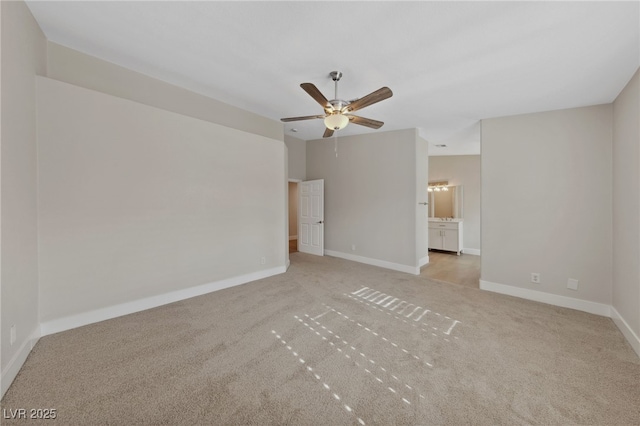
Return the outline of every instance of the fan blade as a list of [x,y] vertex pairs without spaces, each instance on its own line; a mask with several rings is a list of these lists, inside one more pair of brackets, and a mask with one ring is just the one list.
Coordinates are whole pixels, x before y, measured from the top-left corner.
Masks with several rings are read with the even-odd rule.
[[323,115],[315,115],[313,116],[306,116],[296,117],[282,118],[281,121],[286,122],[297,121],[315,119],[322,119],[326,117]]
[[347,115],[349,118],[351,123],[352,123],[372,128],[374,129],[378,129],[384,125],[384,122],[352,115]]
[[374,104],[383,100],[389,98],[393,95],[392,91],[387,87],[383,87],[363,97],[352,102],[347,106],[348,112],[352,112]]
[[334,131],[334,130],[327,128],[324,133],[323,136],[323,138],[331,137],[333,135]]
[[304,90],[315,100],[326,110],[333,111],[333,107],[326,98],[319,90],[316,86],[311,83],[303,83],[299,86]]

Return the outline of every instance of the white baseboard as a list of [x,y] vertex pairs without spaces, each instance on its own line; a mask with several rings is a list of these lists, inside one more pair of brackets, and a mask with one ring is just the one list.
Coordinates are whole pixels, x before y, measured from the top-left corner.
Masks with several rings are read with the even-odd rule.
[[429,256],[427,255],[419,260],[419,267],[421,267],[429,263]]
[[41,323],[40,331],[43,336],[122,316],[209,293],[286,272],[286,266],[272,268],[201,285],[133,301],[74,315]]
[[289,240],[295,240],[299,237],[296,235],[294,236],[289,236]]
[[612,305],[611,310],[611,317],[615,324],[621,331],[635,352],[640,358],[640,337],[633,331],[629,325],[614,307]]
[[10,386],[25,362],[29,354],[39,339],[40,337],[40,329],[38,326],[31,334],[28,339],[25,340],[16,353],[2,371],[0,377],[0,398],[2,398]]
[[341,252],[330,250],[324,250],[324,254],[331,256],[362,263],[407,273],[415,275],[419,275],[420,271],[418,267],[409,266],[386,261]]
[[481,250],[479,249],[463,248],[463,252],[464,254],[468,254],[480,256],[481,254]]
[[517,287],[480,280],[480,289],[544,303],[562,307],[570,308],[598,315],[609,317],[611,316],[611,306],[605,304],[553,294],[544,292]]

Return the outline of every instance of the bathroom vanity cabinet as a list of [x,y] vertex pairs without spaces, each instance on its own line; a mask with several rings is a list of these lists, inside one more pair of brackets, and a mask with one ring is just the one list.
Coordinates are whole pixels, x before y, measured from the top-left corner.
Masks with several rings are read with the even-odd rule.
[[463,230],[463,222],[459,219],[448,220],[436,219],[429,219],[429,235],[428,237],[429,249],[433,249],[456,252],[458,256],[462,252]]

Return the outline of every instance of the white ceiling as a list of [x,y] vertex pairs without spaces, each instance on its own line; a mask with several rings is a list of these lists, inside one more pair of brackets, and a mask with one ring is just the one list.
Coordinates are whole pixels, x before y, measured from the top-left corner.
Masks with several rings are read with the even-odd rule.
[[[333,99],[333,84],[327,73],[338,69],[345,74],[339,85],[340,99],[357,99],[385,85],[393,89],[394,97],[357,112],[362,116],[386,122],[379,131],[417,127],[429,143],[429,155],[478,154],[480,150],[479,119],[613,102],[640,64],[640,2],[210,2],[79,2],[29,1],[28,5],[49,40],[98,57],[276,120],[283,117],[322,114],[321,107],[298,86],[303,82],[313,82],[329,99]],[[303,139],[318,139],[324,131],[322,120],[285,123],[285,132]],[[377,131],[351,124],[338,135],[360,134]]]

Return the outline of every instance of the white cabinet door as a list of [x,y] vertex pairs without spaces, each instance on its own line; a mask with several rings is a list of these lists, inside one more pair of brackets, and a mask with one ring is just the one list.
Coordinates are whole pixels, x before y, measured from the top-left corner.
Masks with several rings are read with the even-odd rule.
[[448,230],[443,230],[443,250],[458,252],[459,251],[458,244],[458,231],[454,230]]
[[442,230],[434,228],[429,228],[428,247],[431,249],[441,249],[443,248],[442,239]]

